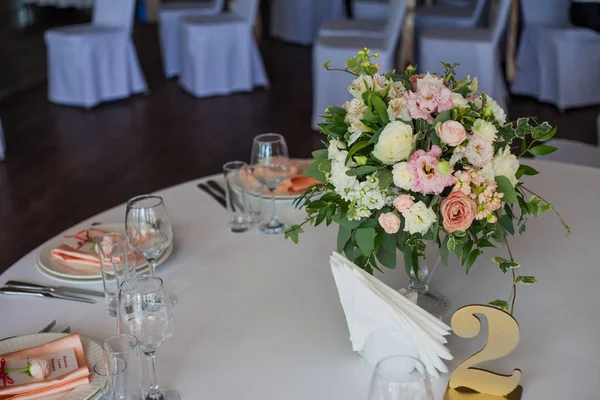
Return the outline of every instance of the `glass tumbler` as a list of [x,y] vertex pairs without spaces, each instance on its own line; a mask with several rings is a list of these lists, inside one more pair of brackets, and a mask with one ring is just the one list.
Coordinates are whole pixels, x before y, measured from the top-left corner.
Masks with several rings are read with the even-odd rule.
[[97,362],[93,367],[93,372],[100,380],[100,391],[102,394],[104,400],[109,400],[126,399],[120,395],[123,393],[123,388],[127,379],[127,365],[125,361],[116,358],[111,364],[104,361]]
[[119,334],[105,340],[102,345],[105,360],[108,365],[112,365],[120,360],[124,361],[127,365],[127,378],[119,394],[121,397],[116,396],[114,400],[136,400],[145,398],[144,388],[143,371],[138,339],[134,336],[127,334]]
[[374,372],[371,384],[368,400],[433,400],[433,395],[429,379],[424,366],[420,361],[414,358],[406,356],[391,356],[380,361],[377,365]]
[[251,225],[251,218],[248,209],[246,191],[241,176],[243,169],[248,166],[245,162],[237,161],[230,161],[223,165],[223,170],[225,179],[226,191],[226,200],[229,217],[228,225],[230,230],[235,233],[241,233],[250,229]]
[[113,317],[117,317],[117,312],[120,284],[131,276],[135,275],[136,263],[136,257],[134,251],[130,246],[126,234],[122,233],[109,233],[99,237],[96,241],[96,250],[100,260],[104,289],[106,305],[108,314]]

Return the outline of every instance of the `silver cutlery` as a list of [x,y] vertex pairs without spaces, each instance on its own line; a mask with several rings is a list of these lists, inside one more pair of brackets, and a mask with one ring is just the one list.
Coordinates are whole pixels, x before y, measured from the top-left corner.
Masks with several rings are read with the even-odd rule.
[[[226,199],[226,192],[225,190],[217,181],[213,180],[209,180],[205,183],[207,183],[210,188],[211,188],[219,194],[225,199]],[[231,196],[232,198],[232,205],[233,211],[235,211],[237,206],[240,210],[241,210],[245,209],[238,199],[237,196]],[[229,188],[230,192],[233,189]]]
[[[56,324],[56,320],[53,320],[46,326],[39,331],[37,332],[40,333],[45,333],[50,332],[50,331]],[[0,342],[6,340],[11,339],[17,337],[15,336],[9,336],[11,337],[7,337],[0,339]]]
[[71,332],[71,330],[70,326],[68,326],[63,330],[62,329],[61,333],[67,334]]
[[197,187],[209,195],[220,204],[223,208],[227,208],[226,202],[224,198],[218,195],[205,184],[204,183],[200,183]]
[[43,289],[39,289],[33,290],[10,287],[2,287],[0,290],[0,294],[13,295],[20,295],[34,297],[40,297],[53,298],[80,302],[92,304],[96,304],[96,300],[91,299],[83,297],[55,292],[49,290]]
[[59,287],[53,287],[40,285],[32,283],[23,282],[11,280],[4,285],[14,288],[24,289],[31,290],[38,290],[42,289],[63,294],[67,294],[71,293],[75,294],[79,294],[98,297],[104,297],[104,293],[102,292],[85,289],[70,287],[63,286]]

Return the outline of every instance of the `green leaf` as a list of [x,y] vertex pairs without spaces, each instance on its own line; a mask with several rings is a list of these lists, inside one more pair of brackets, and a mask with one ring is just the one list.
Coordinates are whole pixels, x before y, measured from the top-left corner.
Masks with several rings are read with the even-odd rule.
[[395,245],[394,247],[394,251],[390,252],[385,249],[383,245],[378,249],[377,254],[377,258],[381,264],[388,268],[393,269],[396,267],[396,256]]
[[388,252],[391,253],[396,253],[396,235],[391,235],[384,233],[384,234],[381,246],[382,247]]
[[448,259],[449,253],[448,242],[450,238],[450,235],[446,235],[440,247],[440,255],[443,263],[446,267],[448,264]]
[[404,249],[403,254],[405,269],[407,276],[410,276],[410,272],[413,268],[413,261],[412,248],[407,245]]
[[535,175],[539,174],[539,171],[538,171],[532,167],[525,165],[520,165],[520,166],[516,174],[516,178],[519,179],[524,175],[534,176]]
[[299,234],[305,231],[303,229],[300,225],[293,225],[293,226],[287,229],[284,236],[286,239],[290,239],[296,244],[298,243],[299,239]]
[[502,200],[506,203],[512,204],[516,202],[517,198],[514,186],[507,177],[501,175],[494,178],[497,183],[497,191],[504,194]]
[[505,232],[511,234],[509,235],[513,235],[516,233],[515,232],[512,220],[508,216],[504,215],[500,216],[499,221],[501,225]]
[[436,127],[438,123],[442,123],[451,119],[452,117],[452,110],[448,110],[441,113],[435,118],[433,124],[431,125],[435,128]]
[[495,300],[493,301],[488,303],[488,304],[498,308],[505,311],[508,311],[509,307],[508,302],[503,300]]
[[521,139],[520,152],[520,154],[524,154],[526,152],[527,148],[527,143],[526,139]]
[[360,228],[356,230],[355,239],[359,248],[364,256],[369,256],[374,250],[374,244],[376,233],[374,228]]
[[386,190],[392,182],[393,180],[393,176],[392,172],[386,169],[381,169],[383,170],[379,170],[378,174],[379,184],[379,189],[382,190]]
[[325,174],[321,171],[319,169],[319,164],[323,161],[315,161],[306,168],[303,173],[305,175],[318,181],[325,182],[326,178]]
[[528,203],[528,207],[529,213],[536,217],[538,217],[540,212],[540,207],[541,201],[538,196],[533,196],[529,199]]
[[352,240],[349,240],[346,244],[344,248],[344,253],[348,259],[349,260],[353,262],[355,262],[361,254],[361,251],[355,245]]
[[552,208],[552,203],[545,203],[540,205],[540,211],[542,212],[546,212],[551,211],[553,207]]
[[478,249],[473,249],[470,253],[467,259],[466,266],[465,264],[466,270],[467,275],[477,258],[482,252]]
[[[543,142],[547,141],[554,137],[557,131],[557,126],[556,126],[552,128],[551,129],[551,130],[544,134],[543,134],[538,138],[537,139],[538,141]],[[545,121],[542,125],[547,124]]]
[[371,103],[374,107],[377,114],[381,120],[384,124],[388,124],[390,122],[387,113],[387,107],[385,103],[380,97],[376,95],[372,95],[371,99]]
[[362,166],[352,169],[348,170],[345,175],[352,176],[360,176],[370,174],[378,169],[378,167],[370,165],[365,165],[367,166]]
[[470,254],[471,250],[473,246],[473,242],[469,239],[463,246],[461,250],[462,254],[461,255],[461,260],[463,265],[466,265],[466,263]]
[[336,214],[332,217],[333,221],[334,221],[340,225],[344,226],[347,230],[348,229],[352,230],[358,228],[362,221],[360,220],[351,220],[353,221],[348,220],[347,216],[344,212],[340,214]]
[[369,142],[373,144],[377,144],[378,140],[379,140],[379,136],[380,136],[384,128],[383,127],[379,129],[374,133]]
[[538,157],[548,155],[556,151],[557,149],[556,147],[545,145],[541,145],[532,148],[527,151],[531,154]]
[[312,154],[313,158],[317,161],[321,161],[327,159],[328,157],[328,149],[321,149],[319,150],[313,151]]
[[535,277],[531,276],[518,276],[515,281],[517,283],[521,283],[524,285],[531,285],[539,282]]
[[480,248],[495,248],[496,246],[488,240],[484,238],[482,238],[477,242],[477,246]]
[[447,248],[450,252],[454,252],[454,251],[456,247],[456,241],[454,237],[452,236],[451,235],[447,242]]
[[359,151],[367,147],[371,146],[371,143],[368,141],[359,141],[352,145],[350,149],[346,158],[345,163],[347,164],[350,159]]

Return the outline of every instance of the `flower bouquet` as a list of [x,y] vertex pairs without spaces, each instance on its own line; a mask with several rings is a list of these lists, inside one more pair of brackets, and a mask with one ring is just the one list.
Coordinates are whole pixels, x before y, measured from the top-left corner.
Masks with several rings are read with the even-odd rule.
[[[507,123],[504,110],[491,97],[477,91],[477,79],[456,80],[454,66],[443,62],[444,74],[416,74],[416,68],[409,66],[402,75],[392,71],[384,75],[379,73],[376,54],[365,48],[346,63],[344,71],[356,77],[348,87],[353,98],[342,106],[326,108],[321,126],[327,148],[313,152],[315,161],[304,173],[323,183],[315,185],[296,200],[296,206],[305,209],[308,215],[305,221],[288,229],[285,236],[297,242],[304,224],[338,223],[337,250],[367,272],[396,267],[398,250],[402,252],[406,271],[418,277],[420,260],[424,258],[428,241],[439,247],[442,261],[446,265],[450,252],[455,255],[468,272],[486,247],[506,246],[509,258],[493,257],[501,272],[512,275],[512,290],[507,300],[496,300],[489,303],[508,311],[510,301],[514,299],[517,284],[529,285],[536,282],[535,277],[520,275],[506,237],[525,232],[527,218],[552,209],[552,204],[525,187],[519,180],[524,175],[537,175],[538,171],[519,162],[520,157],[526,154],[541,156],[554,152],[556,148],[541,143],[554,137],[557,129],[546,122],[540,123],[534,118],[523,118]],[[324,67],[331,70],[329,61]],[[521,146],[513,147],[515,141]]]

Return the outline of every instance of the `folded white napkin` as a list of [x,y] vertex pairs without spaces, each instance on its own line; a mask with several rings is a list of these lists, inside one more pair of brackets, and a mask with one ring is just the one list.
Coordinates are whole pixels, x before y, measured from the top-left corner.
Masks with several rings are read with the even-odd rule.
[[347,320],[350,336],[354,351],[361,351],[364,347],[366,339],[376,330],[385,329],[400,332],[413,344],[421,361],[430,375],[439,377],[438,371],[447,373],[448,369],[441,359],[452,360],[452,356],[444,344],[448,342],[444,336],[450,334],[451,328],[373,276],[367,273],[341,255],[334,252],[329,260],[339,293],[342,306]]

